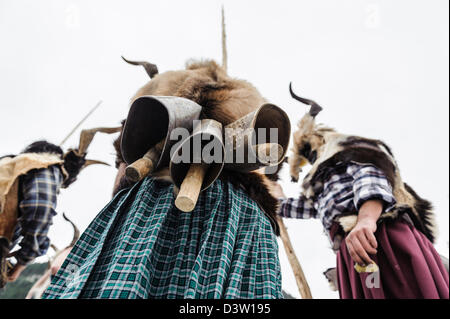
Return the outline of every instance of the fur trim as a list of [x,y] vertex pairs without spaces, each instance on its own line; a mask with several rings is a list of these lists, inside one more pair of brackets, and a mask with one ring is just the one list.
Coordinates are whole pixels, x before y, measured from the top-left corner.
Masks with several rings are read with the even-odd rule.
[[186,70],[176,71],[170,71],[157,75],[136,93],[132,100],[144,95],[167,96],[177,96],[189,99],[197,103],[203,107],[202,113],[201,117],[213,119],[221,122],[224,126],[233,122],[253,111],[266,102],[254,86],[245,81],[230,78],[222,68],[215,62],[210,60],[198,61],[192,60],[187,63]]
[[48,142],[44,140],[40,140],[35,142],[34,142],[26,147],[21,153],[39,153],[50,154],[54,154],[58,155],[62,157],[63,153],[63,150],[58,146],[54,144]]
[[337,273],[337,269],[335,268],[330,268],[323,272],[323,273],[329,283],[331,291],[338,291],[338,284]]
[[77,180],[77,177],[86,163],[85,156],[78,156],[75,150],[69,150],[64,156],[64,168],[68,175],[65,179],[63,183],[62,188],[68,188],[71,184]]
[[119,136],[114,140],[113,145],[116,152],[116,155],[115,164],[116,167],[118,170],[121,163],[125,163],[125,161],[122,154],[121,147],[121,142],[123,130],[126,120],[122,120],[121,123],[122,129],[120,132]]
[[419,216],[418,220],[413,223],[415,224],[420,224],[420,230],[429,238],[431,242],[434,242],[438,236],[439,232],[436,221],[432,203],[429,201],[420,197],[408,184],[404,183],[404,186],[407,192],[411,194],[414,198],[414,202],[412,211],[415,217],[417,215]]
[[[346,215],[338,217],[337,221],[341,227],[345,234],[351,232],[356,225],[358,220],[358,215],[354,213],[352,214]],[[398,218],[399,218],[399,214],[397,210],[393,210],[395,211],[387,212],[383,212],[380,216],[378,220],[378,224],[386,220],[394,220]]]
[[34,169],[39,169],[46,168],[53,165],[62,165],[63,161],[59,155],[51,153],[24,153],[12,158],[8,157],[0,160],[0,213],[3,211],[5,199],[16,179]]
[[357,215],[346,215],[348,216],[343,216],[338,219],[338,221],[344,232],[347,233],[349,232],[356,226],[357,222]]

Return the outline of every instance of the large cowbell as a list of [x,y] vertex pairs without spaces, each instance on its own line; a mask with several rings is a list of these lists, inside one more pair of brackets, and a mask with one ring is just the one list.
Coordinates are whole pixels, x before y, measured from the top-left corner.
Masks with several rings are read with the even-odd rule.
[[273,104],[267,103],[250,113],[225,127],[225,144],[226,151],[225,168],[228,169],[243,172],[249,172],[264,167],[276,167],[282,162],[286,154],[289,143],[291,131],[291,126],[290,121],[286,113],[280,108]]
[[185,98],[169,96],[142,96],[133,101],[124,128],[121,143],[121,148],[125,162],[130,165],[141,159],[149,153],[152,149],[157,148],[157,151],[151,156],[152,164],[152,170],[157,169],[164,166],[168,166],[170,158],[170,148],[179,141],[170,139],[171,132],[176,128],[184,128],[190,132],[192,130],[193,122],[198,119],[201,111],[201,106],[194,102]]
[[170,165],[170,173],[175,185],[180,188],[192,164],[201,164],[206,167],[204,179],[202,181],[200,189],[202,191],[209,187],[218,177],[223,169],[225,152],[223,141],[223,131],[222,124],[214,120],[209,119],[205,119],[197,122],[190,137],[181,142],[172,154]]

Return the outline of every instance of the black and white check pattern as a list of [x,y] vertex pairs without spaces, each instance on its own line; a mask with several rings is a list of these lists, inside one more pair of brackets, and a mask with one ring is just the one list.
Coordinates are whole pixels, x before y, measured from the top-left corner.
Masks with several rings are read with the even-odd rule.
[[18,221],[13,238],[13,245],[18,243],[20,247],[16,255],[16,258],[20,264],[27,264],[37,257],[44,255],[48,250],[50,242],[47,234],[52,223],[53,218],[56,214],[57,195],[63,180],[63,177],[59,167],[55,165],[44,169],[33,170],[21,178],[21,189],[19,207],[19,216]]
[[325,230],[329,230],[337,216],[344,214],[357,213],[361,207],[366,201],[378,199],[384,203],[384,211],[388,212],[394,208],[396,201],[393,195],[392,188],[383,172],[375,166],[362,164],[351,163],[342,169],[336,168],[324,184],[322,192],[317,197],[314,201],[302,195],[298,198],[292,198],[280,199],[280,209],[279,213],[282,217],[304,219],[313,218],[317,218],[321,220]]

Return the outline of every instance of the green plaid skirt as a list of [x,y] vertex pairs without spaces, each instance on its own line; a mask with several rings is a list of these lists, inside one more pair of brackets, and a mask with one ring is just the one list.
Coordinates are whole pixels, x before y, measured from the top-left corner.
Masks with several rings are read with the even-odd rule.
[[43,295],[43,299],[64,298],[282,298],[281,287],[281,277],[277,241],[269,221],[257,204],[243,191],[219,180],[201,194],[195,210],[189,214],[181,211],[174,206],[173,186],[147,177],[132,188],[121,192],[99,213],[78,241]]

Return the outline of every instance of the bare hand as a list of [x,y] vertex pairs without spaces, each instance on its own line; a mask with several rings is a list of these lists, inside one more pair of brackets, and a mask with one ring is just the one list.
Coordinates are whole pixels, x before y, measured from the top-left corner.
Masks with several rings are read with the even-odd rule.
[[25,265],[17,264],[8,272],[8,279],[7,277],[8,282],[13,282],[17,280],[17,279],[26,267]]
[[373,263],[373,261],[369,255],[375,255],[377,252],[377,246],[378,246],[376,238],[374,234],[377,228],[376,222],[371,220],[360,220],[357,224],[353,230],[349,234],[346,238],[346,245],[350,255],[355,262],[363,266]]

